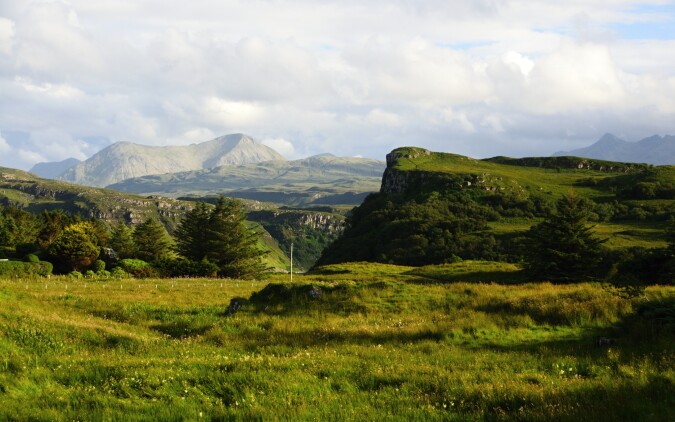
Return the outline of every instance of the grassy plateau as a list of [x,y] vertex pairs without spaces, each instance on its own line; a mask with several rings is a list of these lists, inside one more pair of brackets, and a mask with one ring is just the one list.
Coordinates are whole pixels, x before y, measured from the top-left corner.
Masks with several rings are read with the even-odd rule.
[[[598,284],[521,283],[517,266],[486,262],[466,262],[415,268],[379,264],[355,263],[325,267],[310,275],[296,275],[292,284],[281,274],[260,282],[212,279],[124,280],[72,279],[68,278],[0,280],[0,420],[199,420],[204,419],[325,420],[670,420],[675,404],[675,287],[648,287],[644,298],[624,299]],[[237,297],[241,308],[228,313],[228,304]]]

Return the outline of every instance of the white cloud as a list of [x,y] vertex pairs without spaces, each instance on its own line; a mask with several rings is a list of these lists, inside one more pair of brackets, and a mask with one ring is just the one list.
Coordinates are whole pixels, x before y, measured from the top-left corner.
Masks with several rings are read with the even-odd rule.
[[264,113],[263,108],[253,102],[239,101],[233,101],[216,97],[205,98],[202,111],[206,119],[213,125],[234,128],[249,128],[262,120]]
[[393,127],[402,125],[402,120],[400,116],[395,113],[390,112],[377,108],[370,111],[366,117],[369,122],[376,125],[391,126]]
[[[261,139],[293,139],[292,145],[279,145],[296,155],[324,152],[381,157],[390,149],[405,143],[472,155],[515,152],[543,154],[566,148],[565,143],[590,142],[606,131],[616,131],[637,138],[655,133],[675,133],[675,57],[666,53],[675,49],[675,40],[628,36],[626,31],[675,20],[662,1],[594,0],[556,2],[497,0],[465,1],[353,0],[310,2],[305,0],[230,2],[204,0],[197,8],[190,2],[146,0],[127,2],[104,0],[34,1],[0,3],[0,127],[9,132],[29,133],[31,141],[20,148],[50,158],[63,156],[57,145],[85,156],[94,148],[82,139],[103,138],[159,145],[200,142],[231,132],[244,132]],[[54,141],[49,143],[44,131],[51,131]],[[20,149],[7,137],[9,148]]]
[[9,145],[0,132],[0,153],[6,153],[10,151],[11,149],[10,145]]
[[287,158],[295,158],[295,149],[292,143],[286,139],[280,138],[266,138],[261,141],[262,144],[267,146],[273,149],[278,152],[282,155]]
[[14,22],[6,18],[0,17],[0,53],[10,54],[12,49],[14,34],[15,33],[14,26]]

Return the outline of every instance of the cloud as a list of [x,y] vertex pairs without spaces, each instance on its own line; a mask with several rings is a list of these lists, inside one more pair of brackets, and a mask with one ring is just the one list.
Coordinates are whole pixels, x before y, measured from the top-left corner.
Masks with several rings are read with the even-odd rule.
[[13,43],[14,33],[14,22],[6,18],[0,17],[0,52],[9,55],[11,52]]
[[266,138],[261,141],[262,144],[267,146],[273,149],[278,152],[285,157],[290,158],[294,158],[295,154],[295,149],[292,143],[286,139],[280,138]]
[[0,153],[4,153],[3,154],[8,152],[12,149],[2,135],[1,131],[0,133]]
[[666,28],[675,18],[663,1],[601,0],[554,2],[498,0],[463,1],[355,0],[311,2],[300,0],[279,3],[260,0],[245,2],[202,1],[199,8],[188,2],[145,0],[130,2],[104,0],[32,1],[0,3],[0,126],[9,133],[22,132],[30,135],[21,146],[8,136],[5,143],[14,151],[26,150],[16,165],[29,166],[32,159],[62,159],[67,150],[84,157],[107,143],[121,140],[157,145],[201,142],[227,133],[244,132],[258,139],[293,141],[276,145],[282,153],[297,156],[329,151],[342,155],[361,155],[381,158],[392,148],[406,144],[472,155],[542,155],[593,141],[606,131],[618,132],[633,140],[654,133],[675,133],[675,57],[664,53],[675,49],[675,37],[638,32],[655,23]]

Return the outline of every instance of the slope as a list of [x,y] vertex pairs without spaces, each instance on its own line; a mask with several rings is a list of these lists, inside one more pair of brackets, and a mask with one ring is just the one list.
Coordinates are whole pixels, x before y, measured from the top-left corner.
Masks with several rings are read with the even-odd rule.
[[318,264],[360,260],[411,265],[435,264],[463,259],[518,260],[519,236],[555,209],[558,198],[571,191],[586,200],[592,208],[592,219],[597,225],[595,231],[609,238],[608,245],[612,248],[624,248],[630,246],[658,247],[666,245],[664,231],[667,218],[675,214],[675,167],[603,161],[574,157],[540,157],[517,159],[502,157],[480,160],[453,154],[431,152],[420,148],[398,148],[388,155],[380,193],[369,197],[352,214],[345,233],[324,252]]
[[112,189],[134,193],[170,195],[175,197],[182,196],[206,196],[224,193],[230,196],[297,206],[313,204],[339,204],[358,205],[367,194],[378,190],[386,163],[378,160],[350,157],[337,157],[325,154],[292,161],[276,160],[237,166],[222,166],[210,169],[147,176],[130,179],[107,186]]

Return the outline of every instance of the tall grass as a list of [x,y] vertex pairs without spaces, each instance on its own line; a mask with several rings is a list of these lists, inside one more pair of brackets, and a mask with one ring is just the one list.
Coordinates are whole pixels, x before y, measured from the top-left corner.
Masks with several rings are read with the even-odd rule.
[[[381,265],[355,264],[329,268],[321,274],[298,276],[292,285],[281,275],[264,282],[210,280],[74,281],[65,279],[0,281],[0,419],[100,420],[197,419],[492,420],[668,420],[675,405],[675,373],[674,322],[668,319],[675,294],[674,288],[654,287],[647,290],[647,299],[621,299],[597,284],[557,285],[546,283],[516,284],[456,280],[457,271],[438,267],[419,269]],[[230,315],[227,309],[232,298],[243,298],[240,311]],[[611,346],[596,346],[597,336],[613,338]],[[496,270],[485,264],[476,264],[476,271]],[[319,288],[319,295],[307,295],[309,285]]]

